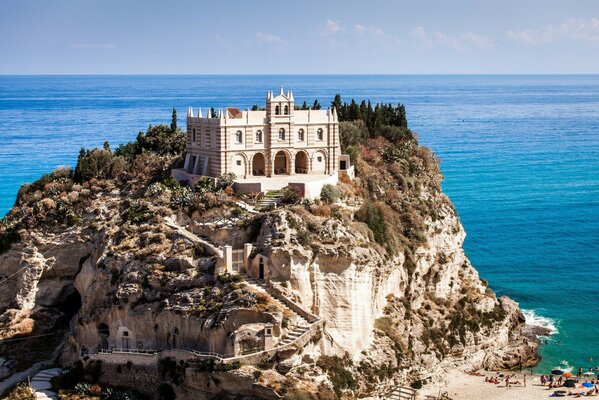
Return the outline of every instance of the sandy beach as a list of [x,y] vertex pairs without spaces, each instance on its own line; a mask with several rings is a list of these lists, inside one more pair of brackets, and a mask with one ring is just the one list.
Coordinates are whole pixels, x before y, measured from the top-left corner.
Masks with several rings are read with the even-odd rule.
[[[425,399],[427,395],[435,396],[445,392],[453,400],[528,400],[545,399],[552,396],[555,390],[565,390],[567,394],[570,390],[574,393],[588,391],[588,389],[572,388],[574,389],[567,388],[549,389],[541,385],[540,380],[540,375],[530,375],[530,371],[526,375],[526,387],[523,386],[523,375],[526,373],[516,373],[514,380],[520,382],[506,389],[505,381],[500,384],[492,384],[485,382],[485,376],[490,377],[498,375],[494,372],[481,371],[482,376],[473,376],[461,371],[454,371],[448,373],[441,382],[425,385],[419,392],[419,398]],[[566,396],[566,398],[572,398],[575,396]],[[506,373],[514,374],[514,372],[504,372]],[[595,398],[599,398],[599,396],[590,396]]]

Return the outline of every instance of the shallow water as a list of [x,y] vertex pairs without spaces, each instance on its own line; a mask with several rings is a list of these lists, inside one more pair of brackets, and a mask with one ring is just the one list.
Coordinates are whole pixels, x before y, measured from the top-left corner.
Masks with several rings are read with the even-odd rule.
[[12,204],[19,186],[60,165],[74,165],[80,147],[100,146],[107,139],[113,146],[134,139],[137,132],[150,124],[169,123],[171,107],[177,107],[182,126],[187,107],[233,106],[246,107],[264,102],[266,90],[276,90],[280,84],[293,90],[297,102],[319,100],[325,106],[338,91],[346,100],[352,97],[405,103],[411,127],[419,133],[421,143],[428,145],[441,157],[445,191],[454,202],[468,235],[464,246],[473,264],[499,295],[508,295],[520,302],[521,306],[555,326],[557,332],[541,351],[545,359],[536,371],[546,371],[566,360],[573,367],[599,365],[599,290],[599,82],[599,76],[379,76],[34,76],[22,77],[0,76],[0,215],[6,213]]

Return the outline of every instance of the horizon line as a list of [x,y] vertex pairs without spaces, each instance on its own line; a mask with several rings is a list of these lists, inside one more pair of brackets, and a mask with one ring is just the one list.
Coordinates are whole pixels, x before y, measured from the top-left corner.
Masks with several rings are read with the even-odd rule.
[[287,74],[279,73],[40,73],[24,74],[0,73],[0,77],[25,77],[48,76],[144,76],[594,76],[599,75],[599,73],[548,73],[540,72],[538,73],[285,73]]

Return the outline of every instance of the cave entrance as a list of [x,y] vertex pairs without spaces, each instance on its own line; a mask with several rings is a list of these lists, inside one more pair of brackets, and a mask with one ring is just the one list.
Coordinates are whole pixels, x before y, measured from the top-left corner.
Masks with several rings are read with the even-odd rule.
[[61,315],[59,321],[60,325],[68,327],[70,321],[78,312],[82,304],[81,297],[73,283],[70,283],[62,288],[59,295],[56,298],[53,303],[52,308],[58,311]]
[[100,340],[99,347],[101,349],[108,349],[108,339],[110,334],[109,327],[106,323],[101,323],[97,325],[97,329]]

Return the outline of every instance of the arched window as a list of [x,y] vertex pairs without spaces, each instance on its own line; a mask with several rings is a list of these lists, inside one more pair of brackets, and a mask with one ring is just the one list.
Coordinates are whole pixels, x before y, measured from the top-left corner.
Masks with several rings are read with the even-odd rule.
[[284,128],[280,128],[279,133],[279,140],[285,140],[285,130]]
[[262,132],[261,130],[257,130],[255,133],[255,142],[258,143],[262,143],[263,139],[262,136]]
[[280,115],[280,107],[277,105],[275,108],[275,115]]
[[284,108],[284,114],[287,115],[289,114],[289,109],[288,105],[285,105]]
[[298,134],[298,141],[304,141],[304,131],[303,129],[299,129]]
[[238,130],[235,135],[236,143],[238,144],[242,143],[243,136],[242,131]]
[[320,128],[318,128],[317,133],[317,140],[323,140],[323,130]]

